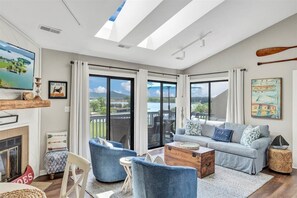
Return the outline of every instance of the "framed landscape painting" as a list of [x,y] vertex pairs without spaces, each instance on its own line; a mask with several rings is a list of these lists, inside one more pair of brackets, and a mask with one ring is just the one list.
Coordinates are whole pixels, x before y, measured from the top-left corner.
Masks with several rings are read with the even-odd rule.
[[251,111],[252,117],[258,118],[277,119],[281,119],[282,114],[282,78],[269,78],[265,79],[253,79],[251,82],[251,94],[252,98]]
[[14,45],[0,40],[0,88],[11,89],[29,90],[33,90],[34,82],[34,77],[35,57],[35,53],[30,51]]
[[63,81],[49,81],[49,99],[67,99],[67,82]]

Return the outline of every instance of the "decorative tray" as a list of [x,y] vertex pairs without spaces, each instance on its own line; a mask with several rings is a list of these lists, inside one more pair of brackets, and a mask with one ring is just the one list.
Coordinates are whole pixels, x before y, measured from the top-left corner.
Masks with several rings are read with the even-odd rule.
[[198,150],[200,146],[198,143],[184,142],[185,143],[181,143],[179,146],[182,148],[192,150]]

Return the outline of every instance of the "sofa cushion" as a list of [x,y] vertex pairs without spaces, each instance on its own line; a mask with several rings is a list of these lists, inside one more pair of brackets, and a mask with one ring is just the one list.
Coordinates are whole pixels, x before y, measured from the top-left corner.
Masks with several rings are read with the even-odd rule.
[[188,135],[197,136],[201,136],[202,129],[199,120],[192,120],[186,119],[185,124],[185,134]]
[[232,154],[239,155],[245,157],[253,158],[257,158],[258,154],[257,150],[252,148],[247,147],[243,145],[236,143],[214,142],[209,142],[208,145],[208,147],[216,150],[219,151]]
[[174,137],[174,141],[187,142],[192,142],[197,143],[201,146],[207,147],[208,143],[211,142],[215,142],[215,140],[210,139],[212,138],[201,136],[197,136],[181,135],[175,134]]
[[213,135],[212,139],[217,141],[226,142],[230,142],[232,137],[233,130],[220,128],[215,127],[214,135]]
[[252,142],[256,140],[260,137],[260,127],[258,126],[253,128],[250,124],[243,132],[243,135],[242,135],[240,143],[243,145],[247,146],[251,146]]
[[[269,127],[268,125],[259,125],[260,129],[260,137],[269,137],[270,136]],[[253,127],[255,127],[254,125]]]
[[202,128],[202,136],[206,136],[211,138],[213,136],[215,129],[215,127],[221,128],[225,128],[225,126],[224,122],[214,121],[208,121],[205,123],[201,124]]
[[228,129],[233,130],[233,133],[231,142],[240,143],[240,139],[241,141],[242,134],[244,130],[247,126],[248,125],[238,124],[226,122],[225,125],[225,129]]

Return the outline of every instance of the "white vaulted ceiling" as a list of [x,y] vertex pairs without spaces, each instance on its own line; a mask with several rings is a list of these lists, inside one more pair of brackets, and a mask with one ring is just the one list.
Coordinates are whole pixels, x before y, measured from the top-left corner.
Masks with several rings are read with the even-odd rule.
[[[128,0],[115,21],[115,28],[110,39],[103,39],[95,37],[96,33],[101,29],[109,18],[117,9],[123,0],[64,0],[80,23],[79,25],[68,11],[61,0],[0,0],[0,14],[38,43],[41,47],[118,60],[176,69],[184,69],[209,57],[241,41],[290,16],[297,13],[297,0],[188,0]],[[197,42],[185,50],[185,60],[177,60],[172,54],[203,35],[211,31],[205,39],[205,46],[201,48],[201,43]],[[39,25],[54,27],[63,30],[59,35],[40,30]],[[119,43],[131,47],[127,49],[118,47]],[[186,15],[179,16],[183,11]],[[194,10],[193,5],[199,6]],[[173,22],[174,17],[179,19]],[[168,29],[164,28],[167,24]]]

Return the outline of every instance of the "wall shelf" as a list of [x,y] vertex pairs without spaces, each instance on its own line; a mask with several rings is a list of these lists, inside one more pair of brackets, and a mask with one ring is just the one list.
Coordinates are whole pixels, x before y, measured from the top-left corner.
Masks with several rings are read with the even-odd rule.
[[3,110],[21,109],[34,108],[50,107],[51,103],[49,100],[0,100],[0,111]]

